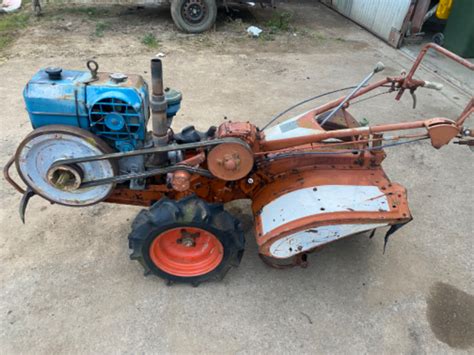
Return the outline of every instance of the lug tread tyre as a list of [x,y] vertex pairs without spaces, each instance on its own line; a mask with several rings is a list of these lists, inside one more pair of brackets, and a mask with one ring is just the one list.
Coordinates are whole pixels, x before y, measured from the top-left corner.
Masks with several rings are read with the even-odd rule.
[[[163,198],[146,210],[140,211],[132,224],[132,230],[129,236],[129,247],[131,251],[130,258],[139,262],[145,268],[145,274],[154,274],[166,280],[168,285],[178,282],[191,283],[194,287],[205,281],[218,280],[223,278],[231,267],[236,267],[240,264],[245,245],[244,234],[239,221],[223,209],[222,204],[208,203],[198,198],[193,195],[178,201]],[[208,231],[214,235],[223,246],[224,254],[222,260],[217,267],[205,274],[187,277],[174,275],[166,272],[155,265],[150,256],[150,247],[157,236],[169,229],[193,227]]]

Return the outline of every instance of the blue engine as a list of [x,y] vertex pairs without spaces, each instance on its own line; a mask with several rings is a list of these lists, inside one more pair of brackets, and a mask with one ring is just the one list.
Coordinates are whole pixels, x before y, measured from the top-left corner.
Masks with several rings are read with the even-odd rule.
[[[88,130],[100,137],[115,149],[123,152],[138,149],[144,146],[147,133],[146,129],[148,120],[150,116],[148,86],[142,77],[138,75],[132,75],[100,73],[94,78],[90,72],[84,71],[63,70],[59,68],[47,68],[36,73],[26,86],[24,90],[24,98],[33,128],[55,124],[75,126]],[[167,114],[170,119],[176,114],[180,107],[181,94],[174,90],[166,90],[166,98],[168,105]]]

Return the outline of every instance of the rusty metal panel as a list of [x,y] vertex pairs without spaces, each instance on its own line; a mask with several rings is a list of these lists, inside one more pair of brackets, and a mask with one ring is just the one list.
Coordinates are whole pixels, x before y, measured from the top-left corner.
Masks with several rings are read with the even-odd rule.
[[393,1],[389,0],[334,0],[330,1],[323,1],[328,5],[335,9],[335,10],[359,24],[371,32],[390,43],[390,44],[398,48],[399,40],[403,31],[405,20],[412,4],[412,0],[397,0]]

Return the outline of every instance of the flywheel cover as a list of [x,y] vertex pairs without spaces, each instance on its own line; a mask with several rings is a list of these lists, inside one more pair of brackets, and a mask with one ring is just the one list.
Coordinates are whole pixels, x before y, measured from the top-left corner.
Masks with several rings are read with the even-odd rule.
[[[96,136],[89,132],[80,128],[60,125],[49,125],[36,129],[27,136],[18,147],[15,157],[16,168],[21,178],[35,193],[52,202],[69,206],[86,206],[98,203],[108,197],[114,187],[114,183],[86,188],[72,189],[61,189],[50,182],[51,174],[50,168],[53,163],[59,160],[106,154],[114,152],[106,143]],[[76,167],[71,167],[80,170],[82,182],[112,177],[116,175],[116,164],[108,160],[78,163]]]

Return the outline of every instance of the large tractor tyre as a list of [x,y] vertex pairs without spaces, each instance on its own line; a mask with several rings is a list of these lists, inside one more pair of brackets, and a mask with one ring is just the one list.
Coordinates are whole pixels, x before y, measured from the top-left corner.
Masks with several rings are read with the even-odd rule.
[[158,201],[148,210],[142,210],[137,216],[132,225],[132,231],[129,236],[129,246],[132,251],[130,258],[139,261],[145,269],[145,274],[152,273],[168,281],[168,285],[175,282],[191,283],[195,286],[202,282],[222,279],[232,266],[237,267],[240,263],[243,254],[245,242],[244,235],[239,221],[232,217],[228,212],[224,211],[222,204],[209,204],[193,195],[176,202],[165,197]]
[[209,30],[215,22],[217,14],[217,7],[216,0],[172,0],[171,5],[171,14],[174,22],[179,29],[185,32],[192,33],[200,33]]

